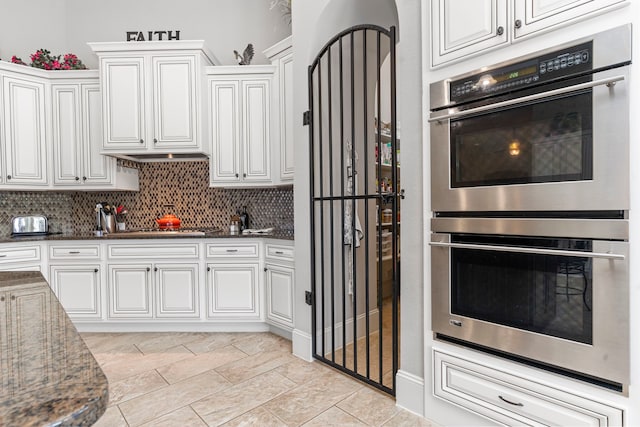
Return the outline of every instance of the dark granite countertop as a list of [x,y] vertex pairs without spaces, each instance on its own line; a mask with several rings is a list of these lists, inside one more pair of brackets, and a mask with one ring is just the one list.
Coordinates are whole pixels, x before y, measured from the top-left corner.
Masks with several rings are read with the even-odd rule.
[[294,240],[294,234],[290,231],[276,229],[272,232],[267,234],[231,234],[226,230],[204,230],[204,235],[195,236],[186,234],[182,235],[155,234],[143,235],[135,233],[130,234],[126,232],[121,233],[107,234],[101,236],[97,236],[93,233],[69,233],[29,236],[0,236],[0,243],[39,241],[83,240],[108,241],[116,241],[130,239],[174,239],[179,238],[192,239],[231,238],[235,239],[254,238],[261,238],[287,240]]
[[0,272],[0,426],[89,426],[96,422],[106,409],[108,401],[108,382],[103,372],[68,317],[47,283],[39,272]]

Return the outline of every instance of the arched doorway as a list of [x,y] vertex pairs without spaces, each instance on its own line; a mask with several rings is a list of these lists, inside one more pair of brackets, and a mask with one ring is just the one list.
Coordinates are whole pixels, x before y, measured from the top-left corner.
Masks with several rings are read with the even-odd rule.
[[338,33],[321,49],[309,68],[309,111],[304,119],[309,126],[310,146],[311,243],[311,281],[313,357],[364,381],[390,394],[395,394],[395,375],[398,369],[400,262],[399,243],[400,229],[399,214],[400,210],[399,141],[396,122],[395,46],[396,42],[395,26],[388,29],[374,25],[358,25]]

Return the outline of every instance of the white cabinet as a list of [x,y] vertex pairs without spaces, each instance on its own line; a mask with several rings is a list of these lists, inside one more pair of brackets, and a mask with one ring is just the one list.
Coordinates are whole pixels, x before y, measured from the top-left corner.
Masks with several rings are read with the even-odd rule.
[[202,41],[172,41],[155,43],[124,42],[118,43],[90,43],[91,48],[97,53],[100,59],[104,136],[103,153],[126,158],[130,155],[161,154],[208,154],[207,129],[205,115],[206,99],[203,95],[204,67],[213,64],[213,57],[205,51]]
[[265,246],[265,287],[266,309],[266,319],[268,323],[291,331],[294,327],[294,314],[295,310],[294,297],[295,288],[294,249],[292,245],[279,244],[268,242]]
[[210,169],[210,186],[237,186],[252,187],[274,185],[272,177],[272,164],[276,155],[272,150],[271,137],[271,87],[275,66],[225,66],[225,67],[207,67],[210,130],[212,138]]
[[43,264],[41,256],[41,250],[40,245],[32,244],[6,244],[0,245],[0,271],[41,271],[46,277],[46,273],[43,269]]
[[247,321],[263,320],[262,299],[262,282],[260,272],[260,247],[259,242],[224,242],[206,243],[207,267],[206,289],[207,293],[207,317],[213,319]]
[[592,396],[584,397],[574,393],[547,386],[495,367],[476,363],[466,358],[444,351],[433,349],[434,373],[434,392],[435,396],[485,417],[501,425],[550,425],[573,426],[623,426],[623,411],[618,408],[599,402]]
[[293,181],[295,168],[294,149],[294,141],[293,86],[293,55],[292,36],[290,36],[264,51],[264,53],[270,61],[276,67],[273,92],[275,109],[273,114],[274,132],[274,140],[279,142],[279,167],[280,179],[283,183]]
[[161,318],[174,318],[176,317],[185,318],[199,317],[199,263],[179,264],[161,264],[159,263],[154,266],[156,295],[155,302],[156,317]]
[[118,166],[115,158],[102,155],[102,129],[101,96],[97,72],[91,71],[58,73],[52,85],[52,113],[54,156],[54,173],[53,180],[54,188],[84,190],[99,190],[103,189],[122,190],[139,190],[137,170]]
[[108,316],[111,318],[153,318],[152,304],[153,292],[152,286],[151,263],[146,264],[134,264],[130,265],[108,264],[108,289],[109,311]]
[[431,66],[436,67],[453,61],[460,60],[541,32],[561,27],[606,11],[612,8],[624,5],[629,0],[432,0],[431,5]]
[[101,263],[95,263],[68,264],[51,264],[49,283],[59,301],[71,319],[102,319],[102,280]]
[[47,124],[48,82],[42,77],[45,73],[38,70],[32,71],[27,67],[2,62],[0,66],[0,105],[2,109],[2,134],[0,138],[0,169],[2,169],[2,188],[9,189],[45,189],[49,185]]

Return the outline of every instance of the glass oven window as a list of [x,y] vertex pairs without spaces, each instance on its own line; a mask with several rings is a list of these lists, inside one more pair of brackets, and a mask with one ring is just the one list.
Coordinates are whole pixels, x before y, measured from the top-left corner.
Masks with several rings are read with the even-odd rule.
[[453,235],[452,242],[550,249],[576,250],[576,257],[456,248],[451,248],[451,310],[453,314],[592,345],[592,259],[580,256],[579,251],[591,251],[592,241],[585,240]]
[[592,179],[593,158],[592,135],[592,96],[591,89],[562,97],[551,98],[527,104],[520,104],[516,107],[451,121],[450,125],[451,157],[451,188],[588,180]]

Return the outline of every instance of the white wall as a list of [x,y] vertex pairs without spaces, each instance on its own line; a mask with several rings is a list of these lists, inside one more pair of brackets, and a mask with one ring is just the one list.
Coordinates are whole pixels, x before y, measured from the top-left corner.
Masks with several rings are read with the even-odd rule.
[[0,28],[0,57],[8,61],[13,54],[26,58],[38,48],[47,48],[55,54],[75,53],[90,68],[97,68],[97,59],[88,47],[86,42],[126,41],[126,31],[180,30],[180,39],[185,40],[205,40],[208,48],[223,65],[236,64],[232,50],[243,51],[248,43],[254,43],[255,55],[252,64],[269,64],[262,51],[291,34],[289,24],[282,17],[279,9],[269,10],[270,0],[246,0],[238,1],[216,0],[186,0],[182,1],[160,0],[111,0],[107,1],[85,0],[36,0],[24,1],[0,0],[0,14],[2,21]]

